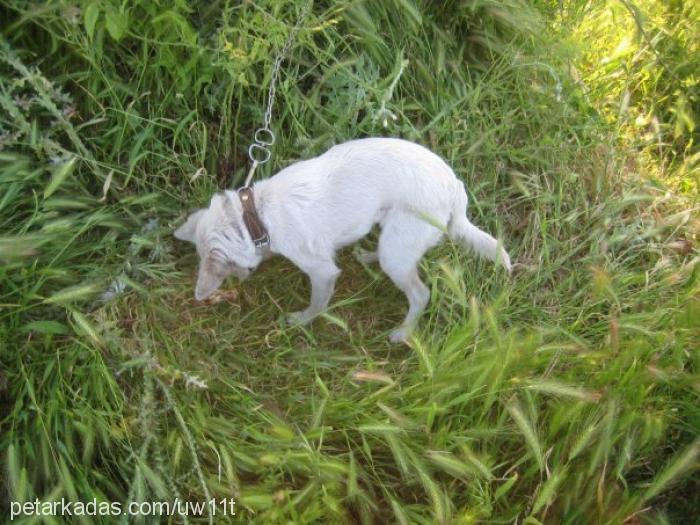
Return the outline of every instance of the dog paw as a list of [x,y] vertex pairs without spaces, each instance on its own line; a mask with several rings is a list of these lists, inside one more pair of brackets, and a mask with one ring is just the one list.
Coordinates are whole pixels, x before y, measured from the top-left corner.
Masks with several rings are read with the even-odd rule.
[[378,262],[378,253],[360,248],[357,248],[354,252],[354,256],[360,263],[367,264],[372,264]]
[[397,343],[407,344],[411,331],[409,328],[403,327],[398,328],[392,331],[389,338],[392,343]]
[[300,311],[298,312],[293,312],[287,315],[286,320],[288,325],[294,326],[295,325],[305,325],[309,323],[313,319],[313,315],[310,314],[306,311]]

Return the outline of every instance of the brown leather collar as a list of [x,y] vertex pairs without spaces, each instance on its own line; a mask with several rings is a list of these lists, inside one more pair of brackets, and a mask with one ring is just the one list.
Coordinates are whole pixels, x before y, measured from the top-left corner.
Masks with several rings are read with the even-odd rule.
[[237,191],[243,210],[243,220],[246,227],[256,248],[263,248],[270,243],[269,235],[259,216],[255,206],[254,195],[252,189],[246,186]]

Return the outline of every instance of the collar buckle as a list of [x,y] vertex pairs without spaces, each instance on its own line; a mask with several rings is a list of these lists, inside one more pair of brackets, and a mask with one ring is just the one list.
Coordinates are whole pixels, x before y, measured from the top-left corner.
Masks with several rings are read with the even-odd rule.
[[262,237],[258,238],[252,240],[254,244],[257,249],[261,249],[265,248],[270,245],[270,240],[269,236],[266,232]]

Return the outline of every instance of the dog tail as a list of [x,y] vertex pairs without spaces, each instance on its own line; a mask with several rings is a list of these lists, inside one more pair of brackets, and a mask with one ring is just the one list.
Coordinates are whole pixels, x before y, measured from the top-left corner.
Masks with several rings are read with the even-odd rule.
[[467,196],[462,183],[455,196],[455,202],[448,227],[449,238],[467,248],[471,248],[480,255],[490,260],[501,263],[510,274],[511,270],[511,262],[508,254],[495,238],[474,225],[468,220],[466,215],[467,203]]

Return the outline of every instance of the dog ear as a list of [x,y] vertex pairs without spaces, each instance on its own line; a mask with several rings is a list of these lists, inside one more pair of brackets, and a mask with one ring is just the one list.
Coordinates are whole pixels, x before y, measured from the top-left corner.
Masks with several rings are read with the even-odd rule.
[[177,239],[194,243],[195,241],[196,228],[203,215],[206,210],[205,209],[201,209],[190,214],[185,223],[178,228],[174,233],[174,235]]
[[195,292],[195,299],[200,301],[209,297],[218,289],[228,273],[222,265],[208,256],[201,261],[199,268],[198,277]]

